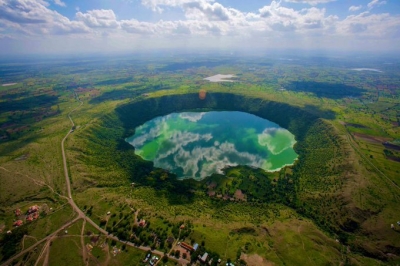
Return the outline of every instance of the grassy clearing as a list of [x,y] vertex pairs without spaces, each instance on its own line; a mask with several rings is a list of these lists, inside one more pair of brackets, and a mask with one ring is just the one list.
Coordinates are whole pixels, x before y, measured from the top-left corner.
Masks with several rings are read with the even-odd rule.
[[80,242],[79,237],[61,237],[53,240],[50,247],[49,265],[84,265],[82,259]]
[[69,205],[64,205],[64,206],[43,218],[39,219],[32,223],[27,225],[28,231],[29,229],[29,234],[39,239],[43,238],[56,230],[66,223],[74,218],[75,214],[72,209]]

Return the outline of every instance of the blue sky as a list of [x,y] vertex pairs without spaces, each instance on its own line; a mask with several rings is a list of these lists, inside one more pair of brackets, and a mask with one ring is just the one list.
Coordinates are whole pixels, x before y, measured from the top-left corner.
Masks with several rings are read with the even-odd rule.
[[400,52],[400,0],[394,0],[254,0],[0,0],[0,53],[5,54],[105,52],[129,52],[162,49],[185,49],[190,50],[201,49],[265,51],[269,49],[292,49],[346,51],[383,51]]

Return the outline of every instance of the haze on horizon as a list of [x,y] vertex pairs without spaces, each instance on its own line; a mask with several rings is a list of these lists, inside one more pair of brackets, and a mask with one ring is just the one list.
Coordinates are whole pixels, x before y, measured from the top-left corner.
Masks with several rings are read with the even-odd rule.
[[279,1],[235,0],[116,0],[112,1],[100,0],[0,0],[0,55],[51,54],[98,52],[128,52],[149,51],[157,49],[176,49],[192,51],[197,49],[265,51],[269,49],[290,49],[379,52],[400,52],[400,0],[353,0],[349,1],[329,0],[283,0]]

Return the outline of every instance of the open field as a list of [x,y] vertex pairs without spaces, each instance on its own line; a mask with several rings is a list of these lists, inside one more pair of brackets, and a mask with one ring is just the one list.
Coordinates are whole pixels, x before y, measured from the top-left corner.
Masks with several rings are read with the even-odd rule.
[[[15,260],[23,264],[76,265],[108,265],[143,264],[146,247],[164,254],[178,250],[177,242],[198,243],[200,247],[188,260],[196,261],[197,256],[207,252],[212,258],[235,262],[239,265],[319,265],[332,264],[369,265],[398,264],[400,260],[400,227],[395,224],[399,221],[400,185],[399,116],[400,110],[399,65],[378,67],[384,72],[352,71],[350,66],[355,64],[349,59],[321,66],[310,57],[288,63],[273,59],[221,58],[208,63],[194,57],[182,63],[169,58],[140,60],[81,62],[71,65],[41,64],[38,68],[43,75],[24,76],[23,71],[11,80],[2,78],[13,85],[0,87],[0,260],[4,262],[15,254],[32,246],[60,228],[69,230],[67,235],[56,235]],[[191,180],[177,181],[173,175],[139,158],[124,140],[139,125],[156,116],[182,110],[233,110],[249,112],[276,122],[293,133],[298,141],[295,147],[300,159],[293,165],[273,174],[241,166],[226,169],[225,175],[214,175],[200,182]],[[81,210],[112,237],[103,235],[85,220],[79,219],[66,228],[61,227],[78,216],[69,204],[61,153],[61,141],[69,130],[73,130],[65,141],[67,163],[73,198]],[[209,82],[203,79],[218,73],[235,75],[235,82]],[[25,213],[32,204],[40,207],[39,219],[27,223]],[[169,263],[160,261],[159,265],[174,265],[178,262],[170,257]],[[234,197],[239,189],[245,196],[246,201]],[[12,226],[16,219],[23,219],[24,226]],[[203,101],[198,98],[200,89],[207,94]],[[72,129],[68,114],[75,108],[71,116],[75,125]],[[14,213],[18,208],[23,212],[19,217]],[[114,257],[113,246],[120,250]],[[179,254],[181,264],[185,259]]]

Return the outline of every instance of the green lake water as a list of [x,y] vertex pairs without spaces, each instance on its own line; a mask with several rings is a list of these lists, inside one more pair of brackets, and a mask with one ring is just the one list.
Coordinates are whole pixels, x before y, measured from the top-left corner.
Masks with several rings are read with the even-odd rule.
[[134,147],[137,154],[146,160],[153,161],[155,166],[168,170],[181,178],[192,178],[200,180],[214,173],[222,173],[222,169],[227,166],[246,165],[263,169],[267,171],[276,171],[287,165],[292,165],[298,156],[292,148],[296,141],[294,135],[287,130],[268,120],[244,112],[220,111],[222,112],[213,111],[211,112],[190,112],[174,113],[151,120],[136,128],[134,135],[125,140]]

